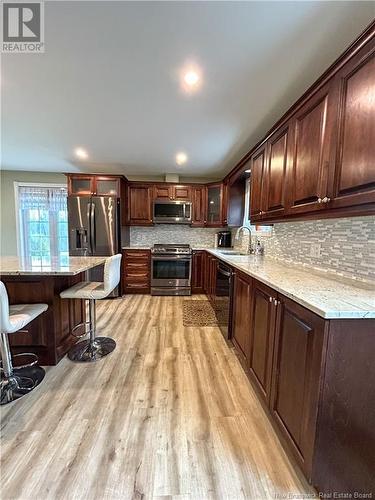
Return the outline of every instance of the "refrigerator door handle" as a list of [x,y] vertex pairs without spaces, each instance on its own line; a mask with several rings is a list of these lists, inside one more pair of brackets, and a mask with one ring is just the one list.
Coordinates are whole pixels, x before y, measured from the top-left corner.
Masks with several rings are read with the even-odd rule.
[[95,203],[91,202],[90,222],[90,226],[91,232],[90,230],[91,238],[91,252],[93,256],[96,250],[96,230],[95,211]]
[[91,254],[92,256],[92,237],[91,218],[91,202],[90,200],[87,204],[87,211],[88,231],[88,243],[87,248],[90,256]]

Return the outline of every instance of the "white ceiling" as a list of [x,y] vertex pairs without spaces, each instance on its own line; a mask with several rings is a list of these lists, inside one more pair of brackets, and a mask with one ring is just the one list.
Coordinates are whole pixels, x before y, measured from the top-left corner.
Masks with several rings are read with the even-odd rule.
[[[175,171],[185,176],[219,177],[231,169],[235,163],[349,44],[375,16],[375,2],[169,2],[45,1],[45,28],[46,50],[44,54],[3,54],[1,66],[2,114],[2,168],[14,170],[49,171],[88,171],[122,173],[129,175],[157,175]],[[200,65],[204,84],[195,95],[186,95],[180,90],[179,73],[187,61]],[[74,160],[73,149],[81,145],[89,151],[90,161],[79,164]],[[182,150],[190,158],[185,166],[179,168],[174,161],[175,153]]]

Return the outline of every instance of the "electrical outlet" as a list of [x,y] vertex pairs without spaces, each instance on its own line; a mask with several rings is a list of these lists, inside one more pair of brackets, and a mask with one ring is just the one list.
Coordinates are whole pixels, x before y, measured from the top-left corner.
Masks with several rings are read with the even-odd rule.
[[317,258],[321,257],[321,243],[312,243],[310,249],[310,256],[313,257]]

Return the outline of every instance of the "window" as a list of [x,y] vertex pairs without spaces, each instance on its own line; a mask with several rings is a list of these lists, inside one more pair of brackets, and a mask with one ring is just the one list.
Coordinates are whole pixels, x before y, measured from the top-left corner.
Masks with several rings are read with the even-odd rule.
[[262,236],[271,236],[273,233],[273,226],[269,226],[261,225],[263,226],[255,225],[251,225],[249,218],[250,192],[250,179],[249,177],[246,181],[245,194],[245,201],[244,214],[243,225],[249,228],[253,232],[257,233],[257,235]]
[[68,245],[67,195],[66,187],[55,185],[39,185],[19,183],[15,183],[17,211],[18,211],[19,253],[29,259],[32,265],[51,265],[52,259],[58,259],[61,265],[67,265],[69,252]]

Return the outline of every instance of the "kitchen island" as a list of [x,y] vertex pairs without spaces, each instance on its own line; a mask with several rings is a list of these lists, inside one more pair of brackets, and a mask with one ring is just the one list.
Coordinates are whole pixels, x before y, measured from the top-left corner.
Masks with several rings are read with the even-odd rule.
[[84,301],[80,299],[70,300],[60,298],[60,292],[80,281],[84,281],[86,271],[104,264],[106,257],[65,257],[61,260],[53,259],[49,265],[33,264],[29,258],[10,256],[12,257],[0,257],[0,279],[4,282],[7,289],[10,304],[35,303],[44,303],[48,304],[48,310],[30,323],[23,330],[11,335],[10,340],[12,353],[31,352],[37,354],[40,365],[56,365],[77,340],[72,333],[79,335],[84,334],[86,315]]

